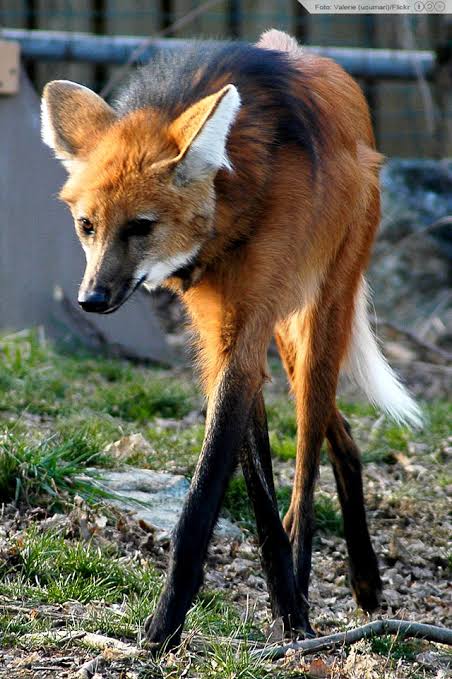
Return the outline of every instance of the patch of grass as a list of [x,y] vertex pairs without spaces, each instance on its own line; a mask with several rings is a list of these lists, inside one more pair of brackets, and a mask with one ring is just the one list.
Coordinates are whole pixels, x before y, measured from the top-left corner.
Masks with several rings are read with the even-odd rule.
[[111,417],[98,415],[94,413],[81,411],[79,414],[55,419],[54,426],[55,431],[62,440],[73,439],[81,436],[94,455],[99,455],[95,465],[109,466],[110,462],[108,456],[99,454],[110,442],[117,440],[131,431],[130,426],[125,425]]
[[[253,509],[247,493],[246,483],[243,475],[239,474],[231,480],[225,496],[224,507],[232,519],[250,530],[255,531],[255,522]],[[317,529],[325,533],[343,536],[343,523],[341,514],[339,509],[330,497],[324,493],[317,492],[314,503],[315,519]],[[289,508],[292,490],[290,486],[283,486],[276,489],[278,507],[282,518]]]
[[207,679],[276,679],[280,673],[259,660],[252,657],[251,652],[253,646],[243,641],[238,648],[235,645],[226,643],[214,643],[207,651],[203,660],[197,668],[199,673],[197,676]]
[[4,385],[0,393],[0,411],[11,411],[20,413],[25,410],[33,414],[52,416],[63,415],[78,415],[82,406],[85,411],[90,410],[137,423],[147,422],[155,416],[180,418],[192,409],[196,390],[182,379],[176,379],[161,371],[136,367],[124,361],[90,355],[85,350],[68,355],[56,350],[54,346],[41,340],[37,332],[27,331],[0,340],[0,385]]
[[157,416],[161,417],[178,419],[189,413],[193,406],[192,395],[184,386],[173,380],[157,381],[149,380],[148,382],[135,379],[133,381],[122,383],[118,389],[118,385],[98,387],[95,400],[91,403],[91,407],[98,412],[105,412],[115,417],[121,418],[127,421],[134,421],[140,423],[145,423]]
[[231,636],[236,634],[239,628],[241,631],[241,636],[245,638],[250,638],[263,640],[254,625],[252,615],[245,621],[241,620],[238,610],[232,606],[222,591],[202,590],[198,596],[188,615],[187,622],[190,629],[201,629],[203,633],[215,636]]
[[425,429],[416,436],[416,439],[422,442],[428,443],[433,451],[438,446],[440,442],[450,436],[450,424],[452,420],[452,401],[438,401],[425,405],[423,409],[426,417],[426,424]]
[[372,405],[368,403],[363,399],[363,401],[349,402],[339,398],[338,403],[338,407],[340,411],[344,414],[346,418],[350,418],[355,417],[359,418],[368,417],[378,417],[378,411]]
[[77,493],[89,498],[99,498],[102,494],[101,490],[94,486],[87,480],[78,479],[77,476],[85,473],[88,465],[100,464],[105,461],[104,456],[98,452],[98,448],[82,430],[64,438],[56,435],[44,439],[38,443],[31,443],[24,437],[12,430],[6,430],[0,437],[1,452],[0,457],[0,496],[4,502],[12,501],[18,503],[39,504],[43,502],[48,505],[61,504],[63,494],[73,495]]
[[[81,543],[51,532],[42,533],[35,527],[27,530],[10,544],[11,559],[0,567],[0,594],[11,600],[27,600],[31,612],[18,615],[8,612],[0,616],[0,634],[7,645],[17,645],[24,634],[50,629],[54,624],[43,609],[36,618],[32,610],[39,610],[39,604],[55,604],[73,601],[87,607],[64,621],[67,631],[81,629],[134,640],[145,618],[153,611],[162,582],[162,576],[150,566],[145,566],[131,557],[122,557],[115,547],[99,548],[90,543]],[[263,640],[251,618],[243,622],[239,611],[228,600],[227,595],[222,592],[203,591],[197,598],[188,615],[186,629],[217,638],[232,636]],[[213,644],[211,657],[218,656],[219,664],[209,663],[207,676],[228,676],[259,677],[268,675],[258,673],[250,674],[252,668],[260,667],[248,654],[244,645],[244,657],[241,649],[230,654],[224,650],[227,642],[222,641],[218,648]],[[204,677],[204,668],[195,676]],[[121,604],[121,609],[113,608],[111,604]],[[165,672],[161,676],[171,676]]]
[[408,443],[413,434],[407,429],[387,421],[378,429],[375,435],[371,437],[367,445],[362,452],[362,458],[363,462],[382,462],[394,464],[395,460],[393,452],[406,452]]
[[296,456],[296,437],[282,435],[276,431],[270,431],[270,444],[273,455],[284,461],[295,460]]
[[[317,530],[321,531],[325,533],[339,536],[343,536],[343,526],[342,517],[340,511],[330,497],[324,493],[317,492],[315,498],[314,505],[315,523]],[[277,489],[277,497],[281,517],[284,516],[288,509],[290,504],[292,489],[286,485]]]
[[315,500],[315,518],[317,529],[325,533],[336,535],[340,537],[344,535],[342,515],[337,506],[329,496],[324,493],[317,493]]
[[414,661],[422,649],[423,641],[414,639],[407,640],[402,637],[384,636],[380,636],[371,638],[371,645],[372,651],[386,657],[396,660]]
[[253,508],[249,499],[245,479],[240,472],[230,480],[225,496],[223,506],[226,511],[232,520],[237,522],[246,528],[255,532],[256,529]]
[[17,613],[14,616],[0,613],[0,633],[3,647],[13,646],[17,644],[21,637],[26,634],[47,631],[51,629],[53,622],[49,619],[34,618],[26,613]]
[[133,566],[123,563],[114,549],[101,549],[89,543],[73,541],[51,532],[40,533],[36,528],[32,527],[18,538],[12,546],[16,554],[14,565],[0,565],[0,573],[7,582],[18,578],[22,586],[32,587],[30,594],[44,603],[61,603],[72,600],[84,603],[94,600],[102,600],[108,603],[121,602],[124,596],[130,594],[146,594],[149,598],[159,590],[161,581],[160,577],[152,567],[145,568],[135,562]]
[[142,460],[148,468],[159,470],[167,468],[184,468],[188,474],[192,473],[196,464],[202,445],[204,437],[204,424],[194,424],[196,425],[187,426],[182,429],[176,428],[160,428],[153,426],[146,428],[146,436],[157,453],[151,458],[148,457]]
[[297,430],[295,416],[295,407],[293,401],[289,398],[283,398],[273,399],[267,406],[267,412],[269,431],[276,430],[281,436],[295,437]]

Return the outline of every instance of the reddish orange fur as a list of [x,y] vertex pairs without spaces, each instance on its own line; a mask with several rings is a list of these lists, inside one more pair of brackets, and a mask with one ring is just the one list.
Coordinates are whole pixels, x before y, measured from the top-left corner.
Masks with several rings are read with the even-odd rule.
[[[354,295],[361,272],[365,269],[379,218],[378,172],[381,156],[376,153],[367,105],[358,85],[334,61],[311,55],[303,55],[300,49],[292,56],[310,79],[310,93],[319,108],[323,136],[327,139],[327,152],[323,154],[317,176],[314,181],[309,160],[298,148],[280,148],[270,158],[262,156],[266,131],[255,125],[255,138],[244,143],[232,128],[228,146],[231,162],[238,170],[233,176],[221,169],[216,180],[215,238],[205,245],[202,254],[203,278],[183,296],[199,338],[201,366],[207,393],[211,390],[223,361],[233,348],[249,372],[264,380],[266,347],[275,328],[291,342],[288,327],[297,325],[306,337],[315,327],[315,352],[326,343],[326,326],[335,346],[333,364],[324,368],[331,371],[330,392],[334,391],[336,378],[349,338]],[[87,161],[71,175],[60,196],[71,205],[82,203],[87,210],[95,209],[108,235],[122,220],[151,205],[168,219],[169,226],[160,241],[162,258],[183,247],[189,247],[196,237],[196,223],[202,230],[210,214],[193,221],[193,209],[210,193],[208,183],[198,182],[183,188],[173,186],[169,170],[183,145],[177,135],[182,126],[160,118],[157,111],[146,109],[128,115],[107,129],[93,149],[84,155]],[[239,250],[225,255],[226,245],[253,228],[253,239]],[[295,344],[305,358],[299,363],[300,376],[305,370],[304,363],[312,358],[300,332]],[[254,209],[243,211],[243,179],[248,187],[246,202]],[[195,117],[183,112],[185,137],[191,133],[186,128]],[[295,96],[306,96],[296,81],[293,85]],[[175,278],[168,282],[173,289],[180,289],[180,283]],[[222,89],[228,77],[220,79],[214,88]],[[238,115],[245,118],[249,113],[243,108]],[[271,33],[265,43],[271,48]]]
[[[227,71],[209,78],[204,97],[185,110],[175,103],[172,112],[143,107],[119,118],[90,96],[95,111],[91,121],[81,115],[76,131],[69,112],[58,125],[75,150],[69,178],[61,193],[77,219],[87,215],[96,228],[89,246],[80,224],[79,234],[89,259],[84,279],[91,285],[112,285],[118,277],[141,284],[140,263],[152,256],[161,267],[195,252],[195,270],[186,286],[178,266],[166,270],[166,285],[182,295],[196,335],[200,370],[208,404],[207,434],[193,484],[201,500],[214,488],[210,512],[213,522],[223,493],[217,481],[233,471],[232,435],[254,493],[256,518],[261,510],[261,548],[268,537],[262,515],[276,536],[267,556],[269,582],[273,584],[273,610],[289,624],[298,607],[293,586],[307,598],[311,551],[313,490],[322,442],[327,435],[341,501],[355,595],[367,611],[377,606],[381,584],[366,525],[358,451],[334,403],[338,376],[350,342],[356,292],[367,264],[380,216],[378,173],[382,157],[376,152],[368,108],[359,86],[335,62],[304,53],[290,37],[271,31],[262,37],[258,47],[288,52],[284,67],[290,75],[290,98],[275,88],[290,120],[292,102],[319,128],[302,143],[289,134],[276,136],[274,95],[264,86],[241,80],[247,96],[228,135],[227,154],[234,171],[223,169],[183,181],[179,173],[203,127],[222,103],[233,77]],[[280,522],[274,492],[261,386],[267,378],[267,348],[274,333],[296,400],[298,434],[297,459],[292,500],[283,524],[293,544],[293,554]],[[160,616],[150,623],[150,638],[155,641],[175,631],[187,610],[174,622],[171,616],[187,586],[178,584],[179,560],[185,561],[187,532],[177,529],[173,574],[157,608]],[[158,215],[157,225],[144,240],[125,241],[121,236],[126,222],[153,211]],[[193,512],[200,527],[196,550],[201,554],[207,531],[190,497],[180,525]],[[193,86],[205,83],[205,68],[194,71]],[[306,609],[299,619],[305,631],[310,631]],[[221,477],[217,465],[229,455]],[[232,431],[236,421],[236,406],[243,421]],[[191,593],[200,585],[195,572]]]

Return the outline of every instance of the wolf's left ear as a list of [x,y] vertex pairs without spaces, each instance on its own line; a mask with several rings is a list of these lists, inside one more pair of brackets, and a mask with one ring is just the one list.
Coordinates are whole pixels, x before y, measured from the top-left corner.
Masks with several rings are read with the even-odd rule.
[[226,153],[226,144],[229,131],[240,107],[240,96],[235,86],[231,84],[226,86],[216,93],[206,97],[190,107],[175,120],[170,127],[169,132],[180,150],[179,155],[173,161],[176,165],[176,177],[183,183],[202,178],[216,172],[222,167],[232,169]]
[[89,150],[95,141],[116,119],[116,115],[112,108],[100,97],[88,88],[73,82],[61,80],[56,80],[47,84],[44,89],[41,106],[41,131],[43,141],[54,150],[55,154],[69,169],[72,162]]

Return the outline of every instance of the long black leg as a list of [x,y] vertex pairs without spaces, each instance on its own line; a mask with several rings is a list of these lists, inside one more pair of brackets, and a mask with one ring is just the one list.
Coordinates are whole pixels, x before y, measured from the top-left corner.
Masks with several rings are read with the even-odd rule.
[[253,504],[260,547],[261,562],[266,576],[272,611],[274,618],[282,617],[286,632],[295,635],[301,631],[312,633],[308,618],[308,604],[299,592],[295,580],[291,546],[287,535],[282,525],[278,510],[273,478],[271,458],[264,401],[262,395],[258,395],[250,421],[248,432],[240,453],[240,459],[249,495]]
[[238,452],[243,442],[257,389],[253,387],[252,381],[247,381],[246,375],[233,374],[230,369],[223,377],[209,403],[205,439],[189,492],[173,536],[170,563],[166,582],[155,611],[145,624],[147,640],[158,647],[164,645],[168,648],[178,644],[187,611],[202,583],[204,563],[208,546],[218,515],[227,485],[238,461]]
[[370,611],[378,607],[381,595],[382,585],[378,568],[378,563],[371,543],[366,520],[360,457],[359,451],[352,437],[350,426],[337,410],[327,430],[329,456],[332,463],[344,521],[344,529],[348,552],[351,584],[357,603],[365,610]]

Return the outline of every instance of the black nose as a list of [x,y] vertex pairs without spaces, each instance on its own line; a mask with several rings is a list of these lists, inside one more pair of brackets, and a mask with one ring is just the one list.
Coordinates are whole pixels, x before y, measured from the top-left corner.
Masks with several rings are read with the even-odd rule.
[[105,311],[109,308],[110,300],[110,294],[107,289],[99,287],[81,294],[79,295],[78,302],[84,311],[101,313]]

